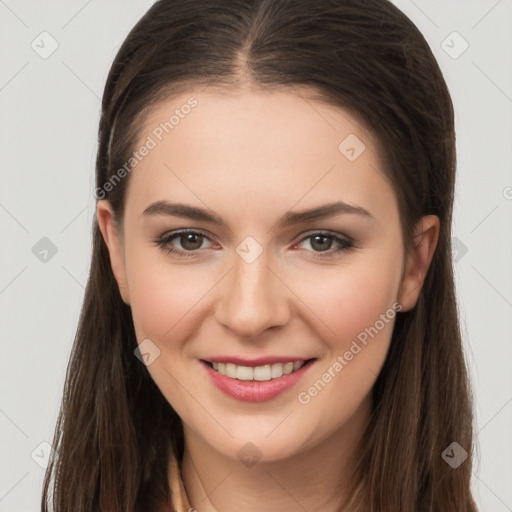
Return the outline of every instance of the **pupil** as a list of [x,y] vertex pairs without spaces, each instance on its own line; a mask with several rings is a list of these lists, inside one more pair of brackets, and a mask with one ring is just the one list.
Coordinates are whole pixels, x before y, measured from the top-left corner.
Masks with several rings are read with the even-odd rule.
[[186,235],[182,235],[182,245],[185,249],[192,250],[197,249],[201,246],[202,242],[202,235],[190,234],[184,234]]
[[[330,248],[330,244],[332,241],[331,239],[325,236],[321,236],[317,235],[318,236],[314,236],[312,240],[312,244],[313,248],[317,248],[318,249],[322,251],[324,250],[328,250]],[[321,243],[316,247],[315,246],[318,242],[318,240],[323,240],[324,243],[327,241],[328,242],[328,247]]]

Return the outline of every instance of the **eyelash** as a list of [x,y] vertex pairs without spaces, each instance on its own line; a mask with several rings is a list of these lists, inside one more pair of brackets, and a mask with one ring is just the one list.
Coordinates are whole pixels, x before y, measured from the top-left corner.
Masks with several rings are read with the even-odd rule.
[[[353,241],[347,237],[343,237],[329,232],[318,231],[307,235],[300,239],[298,244],[316,236],[326,237],[331,239],[341,245],[337,249],[324,251],[310,251],[314,253],[314,258],[323,259],[330,259],[352,250],[355,246]],[[185,230],[167,233],[153,242],[164,251],[184,258],[197,257],[196,254],[199,250],[187,251],[182,251],[170,246],[170,242],[181,235],[190,234],[200,235],[209,240],[209,237],[200,231]]]

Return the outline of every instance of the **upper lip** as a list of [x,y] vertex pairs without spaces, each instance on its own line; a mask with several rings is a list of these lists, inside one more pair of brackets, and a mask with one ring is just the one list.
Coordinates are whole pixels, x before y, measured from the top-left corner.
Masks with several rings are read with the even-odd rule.
[[203,358],[204,361],[215,363],[231,363],[238,366],[255,367],[278,363],[284,363],[300,361],[306,361],[313,358],[306,358],[294,356],[267,356],[251,359],[246,359],[241,357],[229,356],[216,356],[212,357]]

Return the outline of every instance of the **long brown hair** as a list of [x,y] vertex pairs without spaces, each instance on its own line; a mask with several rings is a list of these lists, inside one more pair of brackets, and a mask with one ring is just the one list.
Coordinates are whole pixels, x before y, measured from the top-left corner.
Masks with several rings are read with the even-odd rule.
[[[456,160],[453,105],[443,76],[429,46],[414,24],[388,0],[161,0],[156,2],[130,32],[112,64],[103,95],[96,169],[96,197],[109,199],[118,218],[122,218],[128,174],[111,188],[104,186],[131,157],[147,113],[165,98],[199,86],[214,86],[234,90],[248,84],[268,91],[283,87],[293,91],[311,91],[313,96],[350,111],[376,136],[384,171],[395,188],[406,248],[411,244],[414,224],[424,215],[437,214],[441,224],[438,245],[415,308],[398,314],[387,359],[373,389],[374,408],[363,442],[359,465],[361,478],[352,498],[353,509],[366,512],[475,512],[470,486],[473,446],[471,396],[458,321],[451,252],[451,229]],[[133,355],[137,345],[130,308],[122,300],[110,266],[109,253],[94,219],[92,261],[81,314],[66,377],[64,393],[42,497],[42,511],[52,501],[55,512],[149,512],[168,498],[167,468],[171,451],[181,460],[183,449],[182,422],[155,384],[143,364]],[[470,455],[458,468],[452,468],[441,454],[455,441]]]

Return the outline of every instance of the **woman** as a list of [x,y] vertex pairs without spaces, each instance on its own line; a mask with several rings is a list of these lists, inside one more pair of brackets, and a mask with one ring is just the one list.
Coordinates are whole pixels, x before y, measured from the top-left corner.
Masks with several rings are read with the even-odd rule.
[[97,202],[91,270],[70,364],[43,496],[43,511],[52,497],[54,511],[286,511],[298,510],[394,512],[476,511],[471,494],[472,407],[457,315],[450,248],[455,165],[453,106],[441,72],[422,34],[395,6],[384,0],[292,0],[162,1],[156,2],[128,35],[112,66],[103,96],[95,191]]

